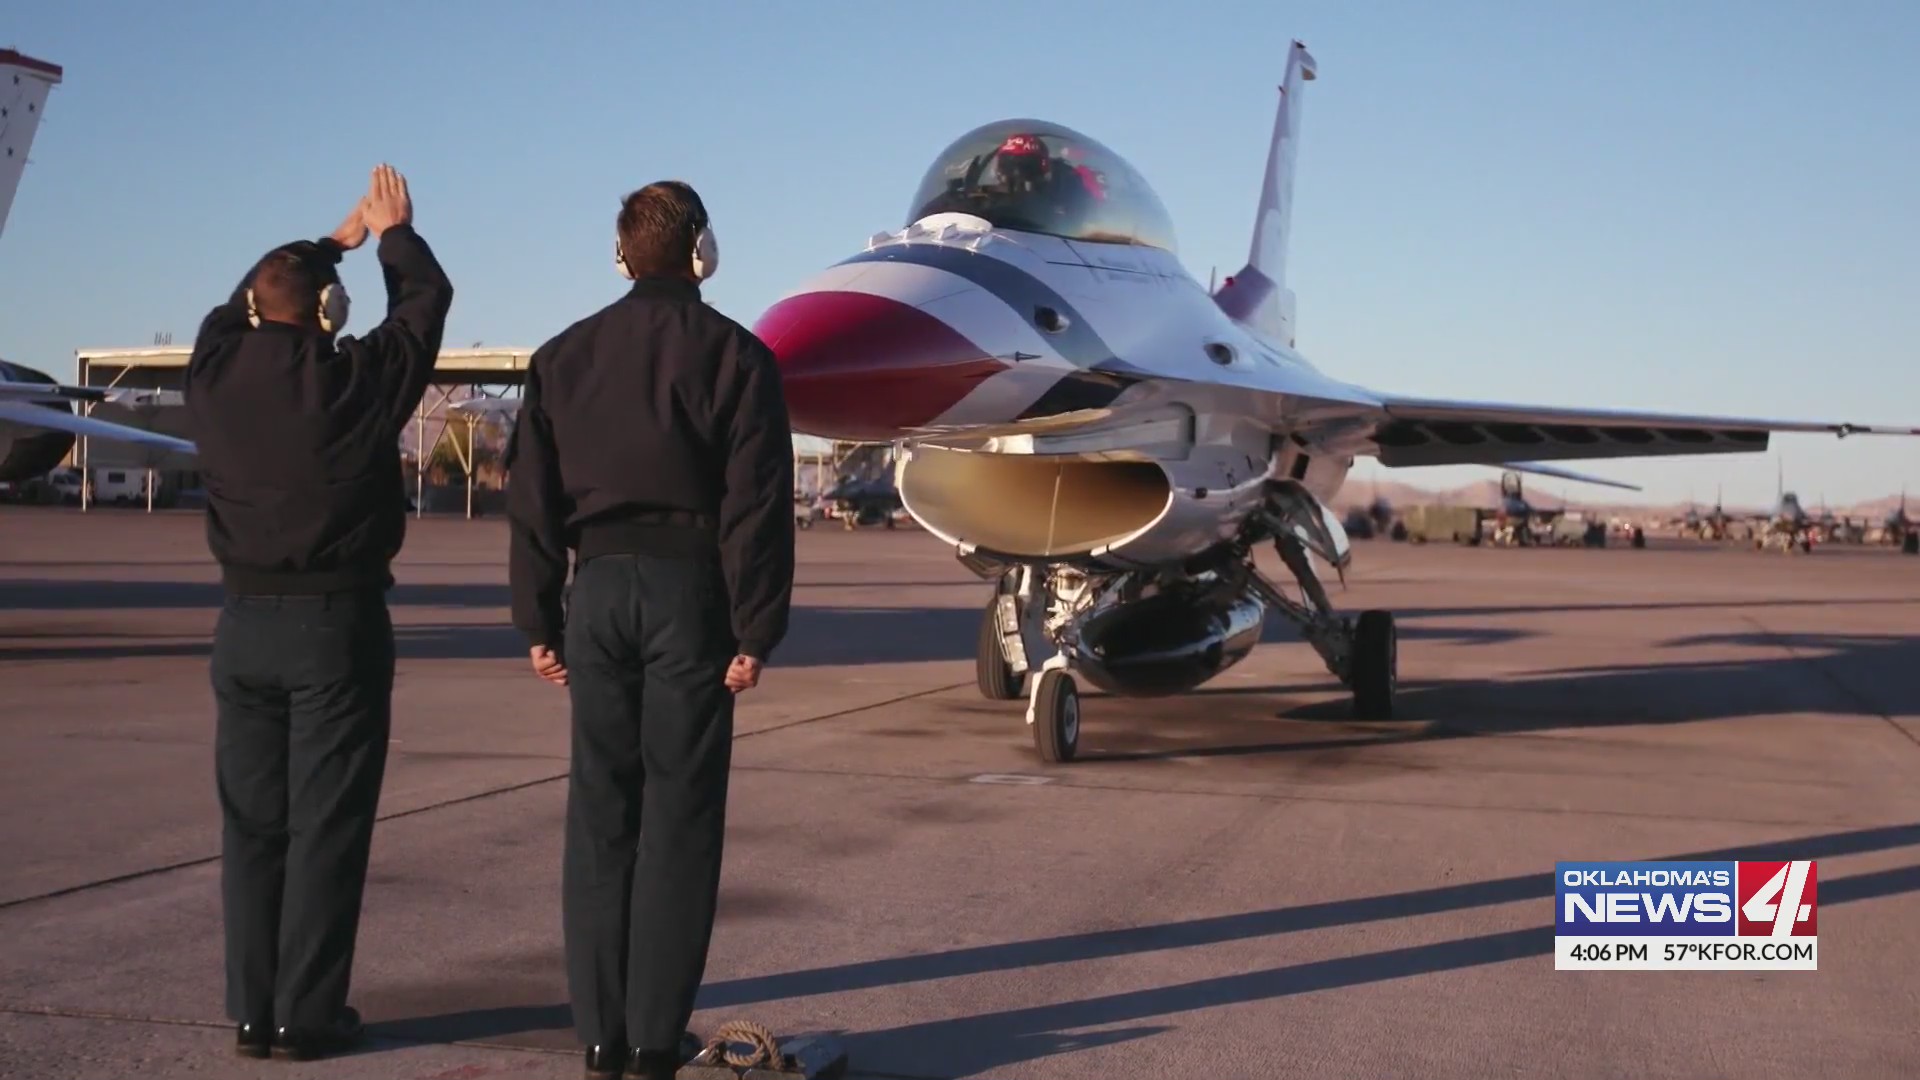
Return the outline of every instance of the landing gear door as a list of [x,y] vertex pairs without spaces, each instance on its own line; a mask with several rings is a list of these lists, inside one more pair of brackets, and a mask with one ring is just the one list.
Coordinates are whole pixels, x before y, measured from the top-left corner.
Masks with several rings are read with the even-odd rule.
[[1342,572],[1351,561],[1351,541],[1336,514],[1312,495],[1296,480],[1270,481],[1269,494],[1270,508],[1277,513],[1286,532],[1296,539],[1307,549]]
[[1309,529],[1309,523],[1295,524],[1294,529],[1295,534],[1305,546],[1337,569],[1344,570],[1351,561],[1351,543],[1343,525],[1332,510],[1316,500],[1315,505],[1318,512],[1317,529]]

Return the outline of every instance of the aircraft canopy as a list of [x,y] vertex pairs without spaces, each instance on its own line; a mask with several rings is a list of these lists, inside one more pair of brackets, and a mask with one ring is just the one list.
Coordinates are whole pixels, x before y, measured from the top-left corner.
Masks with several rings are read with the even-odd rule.
[[1103,145],[1064,126],[1031,119],[1011,119],[988,124],[967,133],[946,148],[927,171],[914,197],[909,223],[935,213],[954,212],[973,214],[1002,229],[1042,233],[1079,241],[1141,245],[1173,252],[1176,248],[1170,216],[1144,179],[1125,161]]

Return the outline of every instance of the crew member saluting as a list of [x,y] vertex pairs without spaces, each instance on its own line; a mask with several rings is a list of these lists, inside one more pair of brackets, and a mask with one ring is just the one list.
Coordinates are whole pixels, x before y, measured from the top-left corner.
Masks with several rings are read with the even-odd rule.
[[[793,575],[792,438],[775,358],[753,334],[702,302],[699,284],[717,268],[718,251],[702,200],[685,184],[661,181],[629,194],[617,219],[616,264],[634,284],[626,295],[561,332],[532,356],[509,451],[510,574],[514,623],[529,639],[534,672],[571,691],[572,757],[564,852],[563,915],[570,992],[589,1077],[671,1078],[691,1048],[682,1043],[706,962],[720,875],[735,693],[751,688],[786,631]],[[563,608],[570,547],[578,564]]]
[[[217,706],[216,773],[222,815],[227,1006],[244,1056],[306,1059],[347,1047],[360,1037],[359,1015],[346,1003],[373,826],[388,747],[395,644],[385,596],[406,526],[398,437],[431,377],[453,290],[426,243],[412,230],[409,192],[401,175],[385,165],[376,168],[366,196],[329,238],[285,244],[259,260],[230,298],[202,321],[186,373],[185,406],[207,493],[207,543],[222,569],[226,598],[215,632],[210,674]],[[386,319],[362,338],[338,337],[349,308],[336,268],[344,252],[360,246],[370,230],[376,233],[389,301]]]

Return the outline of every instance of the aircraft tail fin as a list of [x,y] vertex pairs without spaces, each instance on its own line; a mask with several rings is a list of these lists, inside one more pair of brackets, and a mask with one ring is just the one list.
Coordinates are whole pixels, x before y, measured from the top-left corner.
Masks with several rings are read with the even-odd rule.
[[1286,282],[1286,260],[1289,246],[1294,180],[1302,109],[1301,87],[1316,77],[1316,62],[1303,44],[1295,40],[1290,49],[1275,120],[1261,196],[1255,223],[1247,267],[1228,278],[1214,298],[1226,314],[1257,332],[1292,347],[1295,334],[1295,299]]
[[25,56],[10,49],[0,49],[0,232],[4,231],[5,223],[27,161],[30,147],[36,133],[49,91],[62,80],[62,70],[59,66]]

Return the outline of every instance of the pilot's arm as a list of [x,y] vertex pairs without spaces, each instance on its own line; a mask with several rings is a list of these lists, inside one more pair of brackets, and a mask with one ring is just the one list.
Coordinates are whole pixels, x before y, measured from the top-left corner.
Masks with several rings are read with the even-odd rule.
[[506,450],[509,565],[512,622],[532,646],[562,651],[565,616],[563,598],[569,562],[565,528],[569,505],[560,476],[553,429],[542,400],[540,375],[554,347],[551,341],[532,356],[527,369],[520,409]]
[[387,317],[362,339],[378,369],[373,374],[375,384],[381,388],[381,407],[386,410],[391,426],[402,427],[419,404],[432,377],[453,297],[453,286],[424,239],[419,236],[411,224],[397,224],[387,228],[380,237],[377,252],[382,268],[388,300]]
[[731,623],[740,654],[765,662],[787,633],[795,568],[795,521],[791,506],[793,486],[792,433],[780,373],[772,352],[749,333],[733,344],[719,367],[731,384],[724,396],[725,489],[720,502],[720,541],[723,570],[732,604]]

